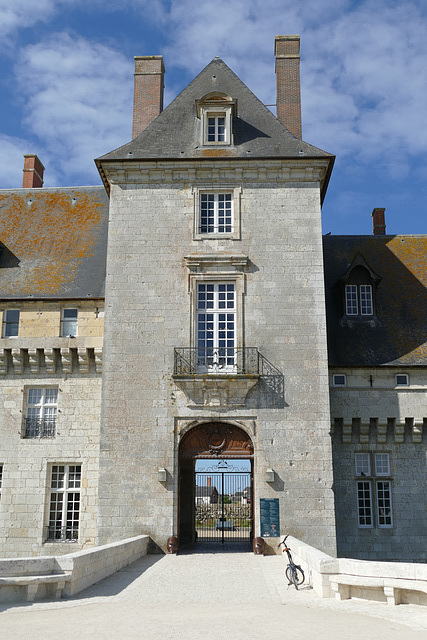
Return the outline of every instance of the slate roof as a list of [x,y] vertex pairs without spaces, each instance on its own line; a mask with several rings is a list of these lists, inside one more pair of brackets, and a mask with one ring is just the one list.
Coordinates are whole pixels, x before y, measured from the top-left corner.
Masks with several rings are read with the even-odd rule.
[[0,298],[6,300],[11,299],[99,298],[104,296],[104,289],[109,202],[103,186],[92,187],[22,189],[0,190]]
[[[326,295],[329,366],[427,365],[427,236],[388,235],[384,236],[325,236],[323,240]],[[358,253],[381,279],[376,292],[376,318],[352,318],[343,316],[343,300],[336,283],[347,271],[349,266]]]
[[[96,160],[102,176],[101,164],[105,161],[122,160],[228,158],[294,158],[321,157],[330,159],[329,174],[335,157],[295,137],[261,102],[220,58],[214,58],[200,73],[166,108],[140,135],[130,142]],[[200,121],[197,117],[196,100],[214,91],[222,92],[237,100],[237,116],[233,120],[234,144],[222,147],[210,147],[202,146]]]

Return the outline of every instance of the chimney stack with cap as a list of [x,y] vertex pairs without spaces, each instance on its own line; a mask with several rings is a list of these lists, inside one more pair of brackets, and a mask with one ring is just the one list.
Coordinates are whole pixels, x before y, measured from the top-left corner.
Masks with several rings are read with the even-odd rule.
[[284,126],[294,135],[301,140],[302,136],[301,109],[300,78],[300,35],[286,35],[284,36],[276,36],[275,41],[275,63],[277,90],[276,104],[277,106],[277,117]]
[[385,208],[374,208],[372,213],[373,227],[373,235],[385,235],[386,224],[385,223]]
[[43,186],[43,181],[44,167],[40,161],[36,154],[24,154],[24,160],[23,179],[22,188],[39,188]]
[[132,139],[134,139],[163,111],[164,79],[165,68],[164,70],[163,56],[135,56],[134,93],[133,124]]

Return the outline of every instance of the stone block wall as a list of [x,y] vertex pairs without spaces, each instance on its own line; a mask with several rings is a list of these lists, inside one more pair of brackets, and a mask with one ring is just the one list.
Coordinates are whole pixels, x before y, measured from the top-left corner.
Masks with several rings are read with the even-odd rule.
[[[403,562],[426,562],[427,512],[426,494],[427,400],[425,380],[425,372],[421,369],[410,370],[389,368],[373,369],[339,370],[347,375],[347,388],[331,389],[331,413],[333,434],[334,486],[337,525],[337,546],[339,555],[372,560],[397,560]],[[358,527],[356,482],[363,479],[355,473],[355,453],[385,453],[389,455],[390,465],[390,474],[386,479],[391,481],[393,525],[386,528],[379,526],[375,495],[373,491],[373,527],[363,528]],[[395,373],[409,373],[409,387],[395,387]],[[382,478],[373,476],[368,478],[374,490],[376,481]],[[372,376],[373,386],[369,385]]]
[[[209,420],[231,421],[249,432],[255,447],[255,517],[259,528],[259,497],[279,497],[282,527],[332,553],[335,549],[326,346],[318,169],[314,161],[307,160],[310,169],[300,167],[291,181],[292,170],[278,162],[267,164],[225,161],[181,164],[142,163],[114,176],[111,168],[111,187],[109,251],[107,261],[106,322],[100,472],[100,544],[112,541],[122,534],[128,536],[147,533],[164,549],[167,538],[177,530],[178,447],[180,439],[190,426]],[[190,280],[202,273],[212,278],[240,278],[243,284],[239,310],[244,346],[255,346],[284,376],[284,395],[273,400],[260,382],[251,390],[241,406],[203,404],[195,406],[173,379],[173,349],[194,344],[192,333],[195,311]],[[194,237],[195,193],[198,189],[216,189],[219,184],[223,189],[240,187],[241,238],[208,238],[201,240]],[[227,254],[238,254],[249,258],[246,268],[227,260]],[[189,267],[187,257],[201,254],[202,267]],[[205,256],[224,256],[224,264],[206,264]],[[275,484],[265,483],[266,467],[275,469]],[[167,483],[159,483],[156,476],[159,467],[168,470]]]

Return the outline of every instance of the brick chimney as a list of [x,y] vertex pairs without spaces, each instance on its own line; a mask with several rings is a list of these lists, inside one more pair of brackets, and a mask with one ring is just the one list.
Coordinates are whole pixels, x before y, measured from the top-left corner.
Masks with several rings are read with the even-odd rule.
[[163,111],[164,77],[165,70],[162,56],[135,56],[134,93],[133,124],[132,139],[134,139]]
[[372,213],[373,227],[373,235],[385,235],[386,226],[385,221],[385,208],[374,208]]
[[207,477],[207,487],[211,487],[211,477]]
[[301,112],[300,77],[300,35],[275,36],[275,63],[277,90],[277,96],[276,100],[277,110],[277,117],[280,121],[292,134],[301,139],[302,135]]
[[43,181],[44,167],[40,161],[36,154],[24,154],[24,160],[23,179],[22,188],[39,188],[43,186]]

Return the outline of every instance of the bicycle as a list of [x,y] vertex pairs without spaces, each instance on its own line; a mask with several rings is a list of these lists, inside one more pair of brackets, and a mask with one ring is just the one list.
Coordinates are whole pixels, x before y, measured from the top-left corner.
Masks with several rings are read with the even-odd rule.
[[303,584],[305,577],[304,572],[300,566],[295,564],[292,557],[290,548],[286,544],[286,539],[289,537],[286,535],[283,540],[283,541],[278,544],[278,549],[282,544],[284,547],[282,551],[287,553],[288,561],[289,563],[286,568],[285,573],[288,580],[288,586],[292,584],[295,586],[296,590],[298,590],[299,585]]

